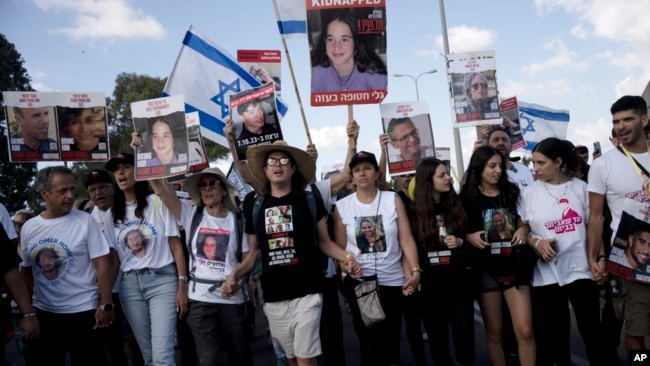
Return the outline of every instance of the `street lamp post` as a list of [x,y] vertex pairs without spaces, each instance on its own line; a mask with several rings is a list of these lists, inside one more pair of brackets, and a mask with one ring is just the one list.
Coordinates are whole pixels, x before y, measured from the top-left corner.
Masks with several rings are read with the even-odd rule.
[[399,74],[399,73],[392,75],[395,77],[407,77],[411,78],[414,82],[415,83],[417,100],[419,101],[420,100],[419,96],[418,81],[420,77],[426,74],[432,74],[437,72],[436,68],[431,70],[420,73],[417,77],[413,77],[412,75],[408,74]]

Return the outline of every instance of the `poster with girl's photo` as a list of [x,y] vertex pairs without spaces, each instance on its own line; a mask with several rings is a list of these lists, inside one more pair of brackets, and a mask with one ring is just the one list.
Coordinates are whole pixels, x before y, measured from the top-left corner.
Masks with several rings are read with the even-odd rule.
[[[611,251],[608,258],[606,270],[613,275],[637,282],[646,283],[650,283],[650,266],[647,265],[650,258],[650,224],[648,214],[650,211],[646,201],[640,202],[634,199],[626,199],[624,205],[619,225],[617,229]],[[645,192],[639,192],[640,197],[645,198]]]
[[265,84],[270,82],[274,83],[276,96],[280,97],[281,91],[281,50],[237,50],[237,62],[261,83]]
[[386,4],[386,0],[377,0],[370,2],[357,2],[352,5],[348,3],[306,1],[307,17],[307,30],[311,63],[311,106],[320,106],[380,103],[387,94],[387,81]]
[[186,121],[188,136],[189,146],[188,150],[189,154],[189,169],[188,173],[170,177],[166,180],[170,183],[178,181],[182,181],[194,173],[202,171],[204,169],[209,167],[209,164],[207,160],[207,155],[204,147],[203,140],[200,129],[200,121],[198,112],[186,113]]
[[454,128],[487,124],[501,124],[501,117],[496,76],[496,70],[495,55],[493,51],[449,54],[448,59],[448,79],[450,84],[451,102],[456,118]]
[[414,102],[388,103],[380,105],[383,129],[389,138],[389,142],[386,146],[389,174],[414,174],[418,164],[423,159],[429,157],[435,157],[435,151],[434,140],[428,106],[425,101],[416,101]]
[[60,153],[58,141],[59,133],[56,122],[53,93],[24,91],[26,92],[18,91],[14,92],[3,92],[3,99],[8,130],[8,138],[9,158],[12,163],[25,162],[54,161],[60,160]]
[[52,96],[55,98],[57,122],[60,138],[61,161],[105,161],[109,159],[109,147],[106,108],[106,99],[104,93],[57,93]]
[[189,145],[183,96],[171,96],[135,102],[131,104],[133,116],[134,130],[142,141],[142,145],[136,147],[136,163],[135,176],[136,180],[145,180],[170,177],[189,172]]
[[273,83],[268,83],[259,87],[246,90],[242,92],[234,94],[230,96],[230,103],[231,117],[234,123],[235,144],[238,160],[246,160],[246,154],[247,150],[255,146],[260,145],[272,144],[274,141],[283,139],[276,108],[275,96]]

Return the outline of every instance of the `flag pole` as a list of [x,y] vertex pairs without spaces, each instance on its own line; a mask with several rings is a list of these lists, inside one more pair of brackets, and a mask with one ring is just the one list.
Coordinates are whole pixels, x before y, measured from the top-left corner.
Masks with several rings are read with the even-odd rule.
[[[349,123],[354,120],[353,111],[353,105],[349,104],[351,105],[348,105],[348,123]],[[356,148],[356,143],[353,137],[351,136],[349,136],[348,142],[348,146],[351,148]]]
[[281,35],[282,42],[293,83],[295,92],[301,115],[306,134],[308,141],[308,145],[312,145],[311,137],[304,110],[295,76],[287,44],[285,38]]

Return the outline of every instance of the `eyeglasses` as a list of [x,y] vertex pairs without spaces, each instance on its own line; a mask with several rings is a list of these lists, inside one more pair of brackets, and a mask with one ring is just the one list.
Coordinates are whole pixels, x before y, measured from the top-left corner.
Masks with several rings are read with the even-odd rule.
[[419,137],[419,129],[415,129],[410,132],[410,133],[399,138],[393,139],[396,141],[398,141],[402,143],[406,143],[410,138],[415,138]]
[[488,84],[486,83],[475,83],[471,85],[471,86],[473,90],[478,90],[479,88],[480,87],[485,90],[489,89],[488,88]]
[[13,224],[15,228],[22,228],[22,227],[24,224],[24,222],[13,221]]
[[197,184],[197,186],[200,190],[204,190],[211,189],[219,187],[220,183],[220,181],[218,180],[213,180],[211,181],[198,182]]
[[289,158],[285,157],[281,158],[267,158],[266,165],[269,166],[274,166],[278,164],[278,163],[282,166],[287,166],[291,161]]

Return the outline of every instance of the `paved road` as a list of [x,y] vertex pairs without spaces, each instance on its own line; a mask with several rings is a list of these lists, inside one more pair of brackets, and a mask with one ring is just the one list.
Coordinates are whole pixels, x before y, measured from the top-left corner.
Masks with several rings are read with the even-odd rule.
[[[267,324],[260,308],[257,309],[257,318],[256,339],[251,343],[255,366],[276,366],[277,362],[272,348],[268,343],[266,335]],[[344,337],[343,341],[348,365],[359,365],[360,361],[358,356],[359,352],[358,342],[351,323],[351,316],[344,311],[343,315],[344,327]],[[476,350],[476,366],[488,366],[483,325],[477,304],[475,310]],[[574,365],[588,365],[578,332],[572,317],[571,339],[572,359]],[[15,344],[9,343],[4,365],[19,366],[24,365],[16,349]],[[401,340],[401,366],[414,366],[414,365],[403,329]],[[625,360],[624,365],[627,365],[626,358],[627,358],[622,345],[619,349],[619,356],[621,360]],[[425,346],[426,358],[430,357],[427,344]],[[318,365],[323,365],[322,358]]]

